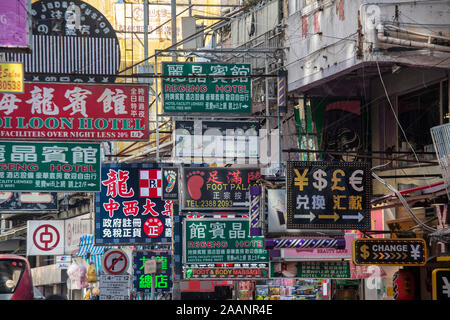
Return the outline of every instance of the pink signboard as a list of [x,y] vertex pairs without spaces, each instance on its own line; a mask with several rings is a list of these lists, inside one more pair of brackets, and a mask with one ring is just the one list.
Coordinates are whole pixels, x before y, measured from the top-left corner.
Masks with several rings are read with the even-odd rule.
[[301,249],[281,249],[282,253],[281,254],[285,261],[290,261],[317,260],[342,259],[352,259],[352,243],[355,238],[356,234],[345,234],[345,240],[346,244],[345,249],[323,248]]
[[27,14],[26,9],[28,8],[29,0],[1,0],[0,13],[0,47],[28,47],[28,36],[27,32],[28,28],[27,23]]
[[133,141],[148,140],[149,136],[148,123],[148,85],[102,84],[25,83],[23,94],[0,94],[0,139],[30,139],[75,140],[114,140]]

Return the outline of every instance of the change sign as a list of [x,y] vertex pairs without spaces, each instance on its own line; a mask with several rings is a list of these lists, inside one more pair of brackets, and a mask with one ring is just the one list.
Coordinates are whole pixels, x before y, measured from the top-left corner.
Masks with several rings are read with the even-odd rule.
[[53,142],[49,143],[39,142],[8,142],[4,141],[0,143],[0,190],[7,191],[64,191],[91,192],[100,190],[100,144],[82,143],[61,143]]
[[[163,101],[164,113],[247,113],[252,113],[251,84],[251,64],[197,63],[175,63],[163,62],[163,76],[167,76],[162,79]],[[224,76],[236,76],[234,77],[226,77]]]
[[355,265],[416,265],[418,266],[425,265],[426,261],[426,242],[422,239],[356,239],[353,243],[353,261]]
[[287,204],[287,229],[332,229],[355,230],[365,230],[370,229],[370,204],[371,188],[370,169],[368,163],[352,162],[311,162],[293,161],[287,163],[287,178],[286,182]]

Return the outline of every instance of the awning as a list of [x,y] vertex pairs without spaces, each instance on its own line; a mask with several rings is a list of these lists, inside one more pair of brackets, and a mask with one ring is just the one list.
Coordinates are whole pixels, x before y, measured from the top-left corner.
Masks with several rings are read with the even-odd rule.
[[91,234],[85,234],[80,237],[79,249],[76,256],[84,258],[89,264],[94,263],[97,274],[99,275],[101,270],[102,262],[102,257],[105,250],[113,247],[97,246],[94,245],[94,236]]

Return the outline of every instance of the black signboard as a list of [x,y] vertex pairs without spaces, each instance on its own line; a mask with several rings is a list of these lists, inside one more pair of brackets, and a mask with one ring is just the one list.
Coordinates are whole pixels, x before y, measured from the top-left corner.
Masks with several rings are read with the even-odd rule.
[[0,211],[15,211],[15,212],[24,210],[25,211],[58,210],[58,197],[56,192],[13,192],[0,192]]
[[443,300],[450,301],[450,268],[443,268],[441,269],[437,269],[433,270],[432,275],[433,296],[433,300]]
[[186,167],[182,169],[183,188],[182,199],[182,210],[215,210],[219,211],[232,210],[249,210],[249,190],[250,186],[257,185],[261,177],[260,168],[246,168],[232,167],[228,168],[212,167],[208,168],[192,167]]
[[355,230],[370,230],[370,206],[371,188],[370,169],[368,163],[352,162],[326,162],[320,161],[312,162],[294,161],[287,163],[287,179],[286,183],[287,201],[287,229],[332,229]]
[[179,173],[178,168],[174,167],[165,167],[167,168],[162,168],[162,193],[161,198],[164,200],[178,200],[179,178]]
[[422,239],[356,239],[353,243],[353,261],[355,265],[413,265],[418,266],[425,265],[426,261],[426,242]]
[[172,289],[172,265],[171,263],[172,257],[169,253],[165,252],[139,251],[133,251],[133,268],[134,272],[133,279],[133,291],[138,292],[151,293],[152,275],[145,273],[145,262],[152,259],[161,259],[161,273],[157,273],[154,275],[155,281],[155,292],[170,292]]

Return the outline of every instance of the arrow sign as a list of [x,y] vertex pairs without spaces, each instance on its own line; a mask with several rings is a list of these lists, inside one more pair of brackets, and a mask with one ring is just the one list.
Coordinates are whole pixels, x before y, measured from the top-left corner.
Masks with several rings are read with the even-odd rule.
[[318,218],[321,219],[332,219],[336,222],[340,217],[339,216],[335,211],[333,215],[319,215]]
[[354,219],[359,221],[357,222],[361,222],[364,218],[364,215],[363,215],[359,212],[358,211],[358,215],[344,215],[343,214],[342,219],[348,220],[349,219]]
[[311,212],[307,215],[298,215],[300,214],[294,215],[294,218],[303,219],[309,219],[311,223],[315,218],[315,215]]

